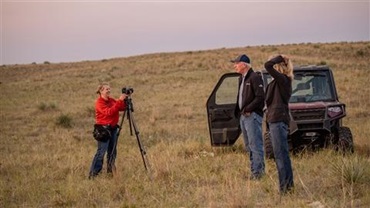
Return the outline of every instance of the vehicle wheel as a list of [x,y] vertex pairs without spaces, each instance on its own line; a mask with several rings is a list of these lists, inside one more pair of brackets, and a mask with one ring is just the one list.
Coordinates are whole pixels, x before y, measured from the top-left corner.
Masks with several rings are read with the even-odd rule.
[[264,143],[265,157],[268,159],[274,159],[274,156],[272,144],[269,132],[265,132],[264,135]]
[[352,134],[349,128],[347,127],[339,127],[338,132],[338,150],[340,151],[353,153],[354,151],[353,139]]

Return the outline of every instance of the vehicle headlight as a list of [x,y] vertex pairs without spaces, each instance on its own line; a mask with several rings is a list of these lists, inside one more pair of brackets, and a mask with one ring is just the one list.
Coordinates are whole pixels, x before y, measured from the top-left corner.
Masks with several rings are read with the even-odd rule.
[[329,107],[328,110],[328,116],[331,118],[341,115],[343,112],[342,107],[340,106],[336,106],[334,107]]

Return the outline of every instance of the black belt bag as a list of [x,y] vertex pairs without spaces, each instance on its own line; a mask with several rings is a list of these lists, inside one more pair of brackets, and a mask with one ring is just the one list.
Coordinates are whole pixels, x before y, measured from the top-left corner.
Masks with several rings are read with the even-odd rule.
[[96,140],[102,142],[106,142],[111,139],[112,135],[111,134],[111,129],[112,129],[110,125],[108,125],[94,124],[93,136],[95,139]]

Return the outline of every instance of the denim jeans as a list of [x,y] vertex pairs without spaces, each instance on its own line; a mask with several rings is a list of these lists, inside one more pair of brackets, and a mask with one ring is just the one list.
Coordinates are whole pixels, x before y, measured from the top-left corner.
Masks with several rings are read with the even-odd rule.
[[117,153],[117,148],[116,150],[117,144],[117,134],[118,128],[114,128],[116,129],[110,130],[112,135],[111,139],[106,142],[102,142],[98,141],[98,147],[95,155],[92,162],[89,175],[94,176],[98,175],[101,171],[103,166],[103,161],[105,153],[107,152],[107,173],[112,172],[114,165]]
[[289,158],[288,135],[288,125],[283,122],[275,122],[273,123],[269,123],[269,130],[271,138],[272,145],[275,158],[275,161],[277,168],[279,180],[279,187],[280,193],[285,193],[292,189],[294,186],[293,178],[293,174],[290,157]]
[[253,111],[249,116],[241,115],[240,120],[240,125],[242,130],[245,147],[247,152],[249,152],[252,176],[258,177],[262,176],[265,172],[264,155],[263,145],[262,132],[262,117]]

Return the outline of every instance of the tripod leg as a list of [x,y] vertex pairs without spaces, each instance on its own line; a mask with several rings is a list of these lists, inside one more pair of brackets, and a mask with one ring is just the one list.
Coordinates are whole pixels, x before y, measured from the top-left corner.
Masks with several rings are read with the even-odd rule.
[[144,166],[149,176],[150,180],[152,180],[153,179],[151,174],[149,162],[147,157],[146,152],[142,143],[140,139],[140,134],[137,127],[132,114],[130,113],[129,112],[130,116],[129,117],[132,125],[134,129],[136,138],[137,140],[140,151],[142,158]]
[[133,135],[132,130],[132,126],[133,126],[131,117],[132,115],[131,116],[131,111],[126,111],[128,112],[127,116],[129,124],[130,131],[130,135]]

